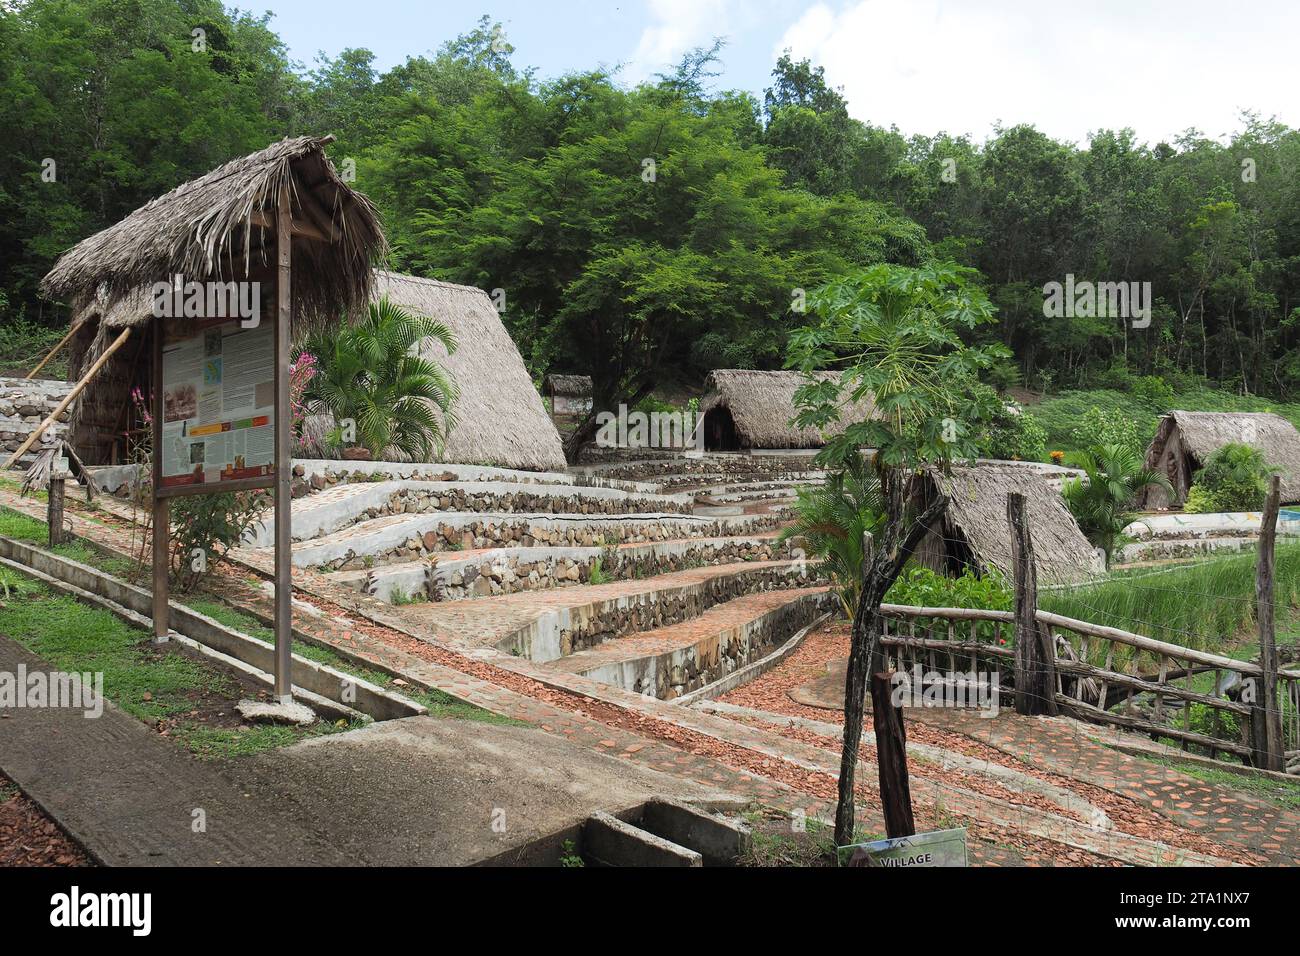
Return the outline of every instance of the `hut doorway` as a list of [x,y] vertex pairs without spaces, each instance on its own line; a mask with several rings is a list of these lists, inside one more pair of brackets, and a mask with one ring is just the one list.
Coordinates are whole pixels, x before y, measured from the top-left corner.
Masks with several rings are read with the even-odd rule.
[[705,451],[719,451],[732,452],[740,450],[739,438],[733,417],[725,406],[719,406],[705,413],[703,425]]

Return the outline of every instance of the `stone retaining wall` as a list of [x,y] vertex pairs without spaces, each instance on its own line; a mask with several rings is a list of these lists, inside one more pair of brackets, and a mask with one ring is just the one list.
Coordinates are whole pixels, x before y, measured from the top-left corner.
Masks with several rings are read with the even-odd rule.
[[[0,448],[7,458],[57,406],[72,389],[71,383],[44,379],[28,380],[10,377],[0,377]],[[66,411],[49,431],[62,438],[66,432]]]

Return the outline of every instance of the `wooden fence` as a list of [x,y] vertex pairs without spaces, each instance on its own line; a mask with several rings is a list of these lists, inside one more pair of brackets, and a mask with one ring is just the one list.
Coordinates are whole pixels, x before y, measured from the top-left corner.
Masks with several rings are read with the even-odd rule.
[[[1204,748],[1212,757],[1232,755],[1249,761],[1259,748],[1257,711],[1262,695],[1263,668],[1258,664],[1164,642],[1142,635],[1036,610],[1037,623],[1051,634],[1055,658],[1047,663],[1057,706],[1064,713],[1090,722],[1113,725]],[[1026,677],[1017,673],[1015,614],[1010,612],[953,608],[927,608],[885,604],[880,607],[887,625],[883,643],[892,667],[909,673],[916,665],[929,672],[1000,672],[1002,690],[1010,694]],[[1300,757],[1300,672],[1278,671],[1277,681],[1286,763],[1292,766]],[[1138,694],[1150,695],[1139,707]],[[1198,715],[1192,705],[1204,708]]]

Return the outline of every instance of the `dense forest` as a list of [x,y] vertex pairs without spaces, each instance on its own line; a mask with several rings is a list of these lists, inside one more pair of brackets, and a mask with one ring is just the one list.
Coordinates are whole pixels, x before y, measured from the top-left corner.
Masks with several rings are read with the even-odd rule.
[[[780,367],[789,331],[805,322],[801,296],[852,266],[946,258],[978,269],[998,319],[979,334],[1009,346],[1014,356],[991,370],[993,384],[1047,390],[1120,386],[1144,375],[1187,386],[1288,399],[1300,392],[1300,132],[1248,113],[1226,143],[1191,129],[1172,143],[1144,144],[1129,130],[1098,130],[1083,145],[1056,141],[1028,125],[994,129],[983,143],[944,135],[923,137],[858,121],[818,68],[782,56],[762,97],[717,88],[724,43],[692,53],[656,80],[630,88],[613,72],[593,70],[544,79],[516,62],[513,49],[489,18],[438,51],[380,73],[369,50],[350,49],[307,66],[292,62],[268,18],[230,11],[215,0],[26,0],[0,7],[0,326],[52,328],[67,320],[64,310],[39,299],[36,284],[62,250],[179,183],[285,135],[333,133],[335,164],[355,164],[356,186],[378,203],[393,249],[391,267],[492,289],[532,371],[591,372],[602,402],[698,382],[713,367]],[[1117,316],[1048,318],[1043,285],[1076,280],[1150,283],[1153,306],[1145,328]]]

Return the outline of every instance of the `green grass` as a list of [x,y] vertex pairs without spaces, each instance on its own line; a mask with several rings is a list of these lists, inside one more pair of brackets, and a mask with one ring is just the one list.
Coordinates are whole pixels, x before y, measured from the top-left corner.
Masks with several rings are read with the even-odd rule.
[[[514,726],[529,726],[526,722],[515,720],[460,701],[450,695],[435,689],[424,690],[414,686],[394,686],[394,676],[388,672],[360,665],[325,647],[296,640],[293,644],[293,653],[312,661],[329,666],[400,694],[428,708],[432,716]],[[268,644],[274,644],[274,632],[247,614],[210,599],[192,599],[185,602],[186,606],[223,624]]]
[[1244,396],[1199,385],[1175,391],[1169,403],[1153,401],[1139,393],[1106,388],[1063,391],[1045,398],[1030,409],[1034,417],[1047,431],[1047,449],[1077,450],[1073,433],[1091,406],[1120,412],[1138,421],[1142,437],[1148,441],[1153,437],[1160,415],[1174,409],[1193,411],[1224,411],[1275,412],[1300,427],[1300,403],[1281,402],[1255,396]]
[[[179,716],[195,709],[196,700],[209,695],[229,698],[232,706],[244,693],[240,684],[218,666],[185,655],[173,648],[153,646],[150,633],[126,624],[108,612],[50,592],[36,581],[0,568],[0,593],[7,594],[0,609],[0,632],[11,637],[48,662],[52,669],[71,672],[103,672],[105,696],[129,715],[150,722]],[[172,735],[201,757],[229,757],[245,755],[292,743],[305,737],[349,729],[350,725],[319,722],[306,729],[271,726],[216,727],[182,719],[172,730]]]
[[[1116,573],[1101,582],[1077,588],[1040,592],[1039,605],[1042,609],[1089,622],[1128,630],[1171,643],[1229,654],[1254,627],[1256,555],[1250,553],[1211,558],[1157,574]],[[1275,602],[1280,620],[1300,605],[1300,544],[1282,543],[1276,547]]]
[[46,522],[18,513],[6,508],[0,508],[0,536],[7,537],[26,542],[44,545],[49,540]]
[[0,805],[16,797],[20,792],[19,788],[6,780],[7,781],[0,781]]
[[1293,782],[1279,780],[1252,773],[1238,773],[1206,767],[1196,763],[1174,760],[1157,759],[1153,762],[1208,783],[1249,793],[1272,801],[1280,806],[1292,809],[1300,809],[1300,780]]

